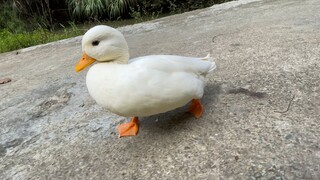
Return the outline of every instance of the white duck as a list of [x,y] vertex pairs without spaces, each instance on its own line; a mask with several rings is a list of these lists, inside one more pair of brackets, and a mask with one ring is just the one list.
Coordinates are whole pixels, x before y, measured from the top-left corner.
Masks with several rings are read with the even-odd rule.
[[87,74],[86,81],[87,87],[90,94],[97,103],[112,112],[119,115],[129,117],[133,117],[131,122],[119,125],[117,128],[121,137],[126,136],[132,136],[138,134],[139,122],[138,116],[148,116],[165,112],[181,107],[192,101],[189,111],[198,119],[202,115],[203,109],[199,99],[203,96],[204,84],[202,77],[211,72],[216,68],[215,63],[206,60],[212,59],[209,55],[204,58],[198,58],[168,55],[153,55],[140,57],[129,60],[129,54],[127,42],[121,32],[111,27],[100,25],[92,28],[85,33],[82,40],[82,57],[76,66],[75,70],[79,72],[89,65],[96,61],[100,62],[91,67]]

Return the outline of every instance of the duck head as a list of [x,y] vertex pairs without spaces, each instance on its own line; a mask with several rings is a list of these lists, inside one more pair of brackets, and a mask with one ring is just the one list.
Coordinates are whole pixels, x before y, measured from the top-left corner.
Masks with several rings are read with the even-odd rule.
[[128,63],[129,55],[128,46],[126,41],[124,37],[121,32],[111,27],[103,25],[98,25],[88,30],[84,35],[82,41],[82,52],[83,50],[82,56],[80,60],[75,67],[75,71],[78,72],[84,69],[88,66],[96,61],[103,62],[108,62],[112,61],[114,63],[124,64]]

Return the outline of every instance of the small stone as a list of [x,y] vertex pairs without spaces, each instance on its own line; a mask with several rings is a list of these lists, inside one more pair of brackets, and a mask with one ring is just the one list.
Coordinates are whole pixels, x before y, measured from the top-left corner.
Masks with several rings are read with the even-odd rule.
[[293,135],[289,134],[284,137],[288,140],[292,138],[292,136]]
[[96,132],[102,129],[102,127],[98,127],[96,128],[91,130],[91,132]]
[[239,160],[239,156],[235,156],[235,160],[238,161]]
[[10,78],[2,78],[4,79],[0,79],[0,84],[5,84],[12,81],[11,80]]

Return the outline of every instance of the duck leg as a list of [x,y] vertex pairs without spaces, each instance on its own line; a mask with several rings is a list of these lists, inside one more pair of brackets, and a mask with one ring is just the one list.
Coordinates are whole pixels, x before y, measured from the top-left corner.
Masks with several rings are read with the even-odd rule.
[[117,129],[119,133],[120,138],[121,137],[130,136],[136,136],[138,134],[139,126],[139,118],[137,117],[133,117],[131,121],[129,123],[125,123],[118,126],[117,125]]
[[200,99],[193,99],[189,108],[189,112],[195,116],[196,118],[200,118],[203,112],[203,107],[200,101]]

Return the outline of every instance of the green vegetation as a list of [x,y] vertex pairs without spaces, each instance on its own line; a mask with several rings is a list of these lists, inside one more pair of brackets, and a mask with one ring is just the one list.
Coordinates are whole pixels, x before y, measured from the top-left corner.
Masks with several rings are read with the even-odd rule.
[[68,0],[67,3],[68,8],[71,13],[70,13],[74,18],[84,20],[110,19],[117,19],[129,12],[131,6],[135,6],[136,2],[136,0],[81,0],[83,1],[75,0]]
[[170,14],[174,14],[210,6],[217,3],[222,3],[231,0],[0,0],[0,53],[31,46],[76,36],[83,34],[88,28],[96,24],[106,24],[115,27],[148,20]]
[[64,32],[53,32],[46,29],[40,28],[30,32],[21,32],[13,33],[9,30],[5,29],[0,30],[0,53],[5,52],[11,51],[13,50],[40,44],[42,44],[67,38],[77,36],[83,34],[83,31],[80,30],[76,28],[67,28],[62,31]]

